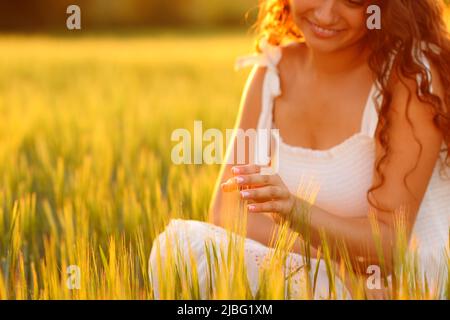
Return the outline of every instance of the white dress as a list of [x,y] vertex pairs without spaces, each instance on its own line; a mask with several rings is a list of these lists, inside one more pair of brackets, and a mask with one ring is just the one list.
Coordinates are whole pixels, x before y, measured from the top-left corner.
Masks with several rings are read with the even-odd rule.
[[[278,174],[292,193],[298,194],[299,186],[305,187],[305,181],[313,181],[312,188],[316,188],[315,205],[340,217],[357,217],[368,214],[369,206],[366,199],[367,191],[371,185],[375,158],[375,143],[374,136],[378,121],[377,106],[381,106],[381,97],[377,95],[378,87],[374,82],[365,106],[360,131],[337,145],[326,150],[317,150],[289,145],[279,139],[279,159],[272,159],[278,162]],[[443,265],[447,261],[444,255],[448,241],[450,213],[450,179],[444,179],[439,174],[439,160],[437,162],[419,211],[413,231],[413,237],[416,241],[420,259],[420,265],[427,273],[429,284],[442,275]],[[187,241],[191,245],[199,267],[198,275],[206,275],[205,240],[212,239],[226,243],[227,236],[225,230],[217,226],[199,221],[175,219],[171,221],[163,233],[156,238],[163,254],[167,236],[176,234],[187,253]],[[257,128],[273,128],[272,112],[274,99],[281,94],[279,76],[277,67],[282,55],[282,48],[264,42],[262,48],[263,52],[238,59],[237,67],[252,65],[266,67],[262,96],[262,108]],[[254,296],[259,285],[258,272],[262,258],[273,249],[251,239],[245,239],[245,257],[250,287]],[[325,266],[322,259],[319,264],[315,299],[328,298],[328,278]],[[149,273],[155,289],[155,298],[159,297],[157,278],[151,277],[156,271],[156,251],[154,245],[150,257]],[[338,279],[334,279],[339,299],[351,297],[349,293]],[[295,268],[303,264],[303,258],[299,254],[289,253],[289,260]],[[206,278],[201,276],[199,280],[202,298],[206,297]],[[422,61],[428,70],[428,76],[432,78],[428,59],[422,54]],[[294,275],[295,283],[303,282],[302,277],[300,273]],[[312,258],[312,271],[318,262]],[[294,288],[294,296],[302,295]],[[442,151],[441,160],[446,155]],[[446,175],[450,177],[447,169]]]

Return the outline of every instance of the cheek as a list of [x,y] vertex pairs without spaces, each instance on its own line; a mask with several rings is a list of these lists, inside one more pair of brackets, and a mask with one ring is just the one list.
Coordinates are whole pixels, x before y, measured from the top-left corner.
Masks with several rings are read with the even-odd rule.
[[356,34],[363,34],[367,33],[368,29],[367,28],[367,18],[364,11],[361,12],[356,14],[352,14],[346,17],[346,20],[352,31]]
[[315,0],[289,0],[288,2],[292,12],[298,15],[303,13],[313,8],[314,6],[314,1],[317,1]]
[[316,0],[289,0],[290,13],[294,22],[297,26],[298,28],[302,29],[303,25],[302,24],[302,18],[308,15],[311,11],[312,10],[314,10],[314,1],[318,1]]

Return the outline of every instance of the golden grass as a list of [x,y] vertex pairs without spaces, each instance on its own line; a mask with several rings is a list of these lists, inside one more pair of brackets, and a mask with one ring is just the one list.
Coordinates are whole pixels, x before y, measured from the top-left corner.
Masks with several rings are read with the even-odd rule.
[[[147,272],[147,262],[154,235],[161,231],[170,217],[188,217],[204,221],[218,166],[175,166],[170,162],[171,130],[182,127],[192,128],[194,120],[201,118],[205,127],[231,128],[246,74],[233,71],[234,57],[250,50],[249,40],[230,33],[218,37],[202,36],[175,36],[162,34],[156,37],[115,38],[111,37],[62,38],[39,36],[1,36],[0,41],[0,108],[2,116],[0,129],[0,298],[66,299],[71,298],[103,299],[108,298],[146,299],[151,297]],[[66,268],[70,265],[78,265],[81,270],[81,290],[68,290]]]
[[[232,128],[246,74],[233,72],[234,57],[251,51],[250,39],[234,34],[223,34],[219,36],[178,36],[169,34],[151,37],[116,38],[112,37],[60,38],[37,36],[0,36],[0,111],[2,115],[0,132],[0,299],[153,299],[152,287],[148,275],[148,260],[153,240],[163,229],[171,218],[207,219],[207,211],[218,166],[175,166],[170,160],[170,134],[176,128],[192,128],[194,119],[202,119],[204,128]],[[245,278],[242,242],[237,241],[226,254],[234,260],[218,260],[219,254],[209,256],[211,281],[216,281],[217,292],[209,292],[212,298],[250,298]],[[175,249],[166,261],[167,267],[158,277],[164,280],[163,299],[199,298],[199,290],[185,265],[176,258],[180,253]],[[262,286],[257,298],[283,299],[285,290],[281,263],[292,242],[283,232],[266,272],[262,274]],[[429,291],[407,286],[393,298],[432,298]],[[71,265],[79,266],[81,273],[80,289],[69,290],[67,268]],[[301,298],[314,297],[316,271],[313,267],[305,273],[306,287]],[[333,253],[325,246],[317,258],[327,262],[330,273],[334,272],[330,263]],[[364,298],[359,279],[352,277],[357,298]],[[218,279],[211,278],[220,268],[225,268]],[[212,251],[217,253],[221,249],[210,243]],[[226,272],[235,267],[236,272]]]

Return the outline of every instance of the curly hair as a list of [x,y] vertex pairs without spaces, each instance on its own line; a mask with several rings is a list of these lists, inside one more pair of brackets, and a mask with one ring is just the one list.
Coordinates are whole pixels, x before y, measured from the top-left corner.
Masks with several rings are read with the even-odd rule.
[[[420,101],[426,103],[431,106],[434,113],[433,123],[442,132],[446,148],[441,151],[440,156],[445,153],[445,159],[440,158],[441,162],[440,173],[441,177],[446,166],[450,166],[448,147],[450,143],[450,68],[450,21],[447,27],[444,17],[450,14],[448,0],[398,0],[394,1],[374,0],[370,3],[378,5],[383,13],[382,29],[369,30],[367,37],[371,53],[368,60],[368,64],[376,78],[380,87],[378,97],[383,96],[381,106],[377,104],[379,116],[379,126],[377,137],[386,152],[375,164],[375,169],[381,180],[377,185],[371,186],[367,193],[367,199],[374,207],[379,208],[369,197],[370,193],[384,185],[385,177],[380,167],[386,162],[390,153],[389,142],[389,129],[391,125],[388,115],[393,96],[392,89],[388,86],[385,76],[387,72],[388,60],[393,48],[396,53],[395,59],[390,67],[396,74],[415,81],[416,77],[420,74],[421,81],[415,93]],[[261,40],[266,39],[269,44],[278,46],[285,42],[300,41],[304,39],[302,33],[294,22],[290,11],[289,0],[259,0],[259,11],[257,21],[253,27],[256,34],[255,50],[261,52]],[[419,61],[421,52],[417,50],[417,43],[425,43],[429,45],[421,51],[438,70],[445,91],[443,99],[430,91],[430,80],[427,75],[427,68]],[[407,173],[403,180],[407,188],[406,180],[408,175],[417,167],[418,159],[416,166]],[[419,159],[423,147],[415,135],[414,137],[420,148]],[[411,91],[408,87],[408,106],[411,99]],[[412,124],[407,115],[407,120],[412,128]],[[407,105],[406,114],[409,114]]]

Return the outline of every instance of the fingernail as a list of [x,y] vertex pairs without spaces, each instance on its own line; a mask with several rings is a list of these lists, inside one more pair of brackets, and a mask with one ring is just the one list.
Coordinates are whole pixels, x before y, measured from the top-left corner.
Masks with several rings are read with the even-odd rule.
[[240,192],[242,196],[242,197],[246,198],[251,194],[247,191],[242,191]]
[[256,206],[254,205],[248,205],[248,209],[251,211],[255,210],[256,208]]
[[239,176],[235,178],[236,182],[239,183],[243,183],[244,182],[244,178],[240,176]]
[[238,174],[240,170],[236,167],[233,167],[232,170],[232,172],[236,174],[237,172]]

